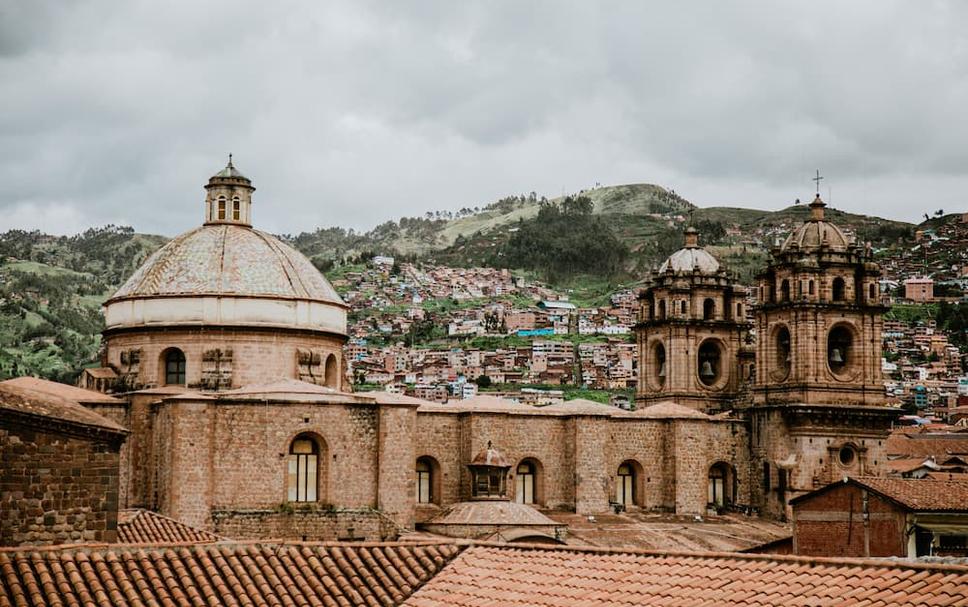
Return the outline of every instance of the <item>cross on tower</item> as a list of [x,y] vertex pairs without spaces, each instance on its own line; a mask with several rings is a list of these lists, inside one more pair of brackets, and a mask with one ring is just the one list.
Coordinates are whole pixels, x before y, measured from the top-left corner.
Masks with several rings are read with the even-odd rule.
[[824,179],[825,178],[820,175],[819,169],[817,169],[816,172],[816,177],[811,179],[816,182],[816,193],[819,197],[819,193],[820,181]]

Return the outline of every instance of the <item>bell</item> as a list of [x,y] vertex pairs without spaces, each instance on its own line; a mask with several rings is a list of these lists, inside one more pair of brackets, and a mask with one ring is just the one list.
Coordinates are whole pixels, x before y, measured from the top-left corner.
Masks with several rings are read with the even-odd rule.
[[665,361],[661,362],[658,374],[658,377],[663,378],[666,376],[666,370]]
[[701,373],[702,377],[714,377],[715,375],[711,362],[707,360],[703,362]]
[[843,363],[844,361],[841,352],[840,348],[833,348],[830,357],[830,361],[836,363]]

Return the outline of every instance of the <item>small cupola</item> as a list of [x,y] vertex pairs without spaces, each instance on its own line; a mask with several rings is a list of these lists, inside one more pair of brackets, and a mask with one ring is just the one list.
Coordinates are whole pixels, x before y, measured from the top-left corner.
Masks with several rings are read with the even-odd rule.
[[239,172],[235,167],[232,160],[232,154],[229,154],[228,164],[224,169],[211,177],[205,188],[207,192],[206,199],[205,224],[230,224],[251,227],[251,214],[252,194],[255,190],[250,180]]
[[488,441],[487,447],[476,456],[468,466],[472,476],[472,500],[508,500],[506,481],[508,472],[511,466],[502,454]]
[[827,204],[821,199],[819,192],[809,206],[811,214],[810,221],[816,222],[820,221],[824,221],[824,210]]

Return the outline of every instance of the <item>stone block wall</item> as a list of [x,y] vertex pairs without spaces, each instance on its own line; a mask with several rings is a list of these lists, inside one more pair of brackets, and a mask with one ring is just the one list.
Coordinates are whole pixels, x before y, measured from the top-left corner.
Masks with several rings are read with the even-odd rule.
[[175,347],[183,351],[186,358],[186,378],[189,388],[200,383],[203,377],[203,354],[214,349],[232,350],[231,373],[231,387],[235,388],[247,385],[277,381],[284,378],[300,379],[297,358],[299,350],[319,351],[324,362],[329,354],[336,356],[338,385],[330,386],[341,390],[345,381],[343,377],[342,348],[345,338],[339,336],[301,331],[208,328],[204,329],[175,329],[126,333],[107,333],[106,338],[106,351],[104,363],[118,368],[123,376],[126,366],[122,361],[122,353],[140,349],[136,386],[131,388],[162,386],[165,380],[163,354],[168,348]]
[[114,542],[117,538],[117,522],[120,448],[123,435],[98,437],[75,435],[31,425],[21,425],[9,419],[0,418],[0,546],[59,544],[89,542]]
[[270,538],[309,541],[391,541],[399,538],[399,530],[392,521],[378,512],[370,509],[339,509],[307,508],[298,506],[291,509],[280,509],[216,510],[212,512],[212,528],[214,532],[225,537],[238,540],[253,540]]

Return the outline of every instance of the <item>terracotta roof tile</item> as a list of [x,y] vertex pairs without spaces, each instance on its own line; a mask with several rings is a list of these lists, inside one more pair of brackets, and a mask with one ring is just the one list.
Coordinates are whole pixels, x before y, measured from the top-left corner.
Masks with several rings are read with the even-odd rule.
[[968,566],[909,564],[891,561],[838,560],[768,555],[656,553],[526,546],[474,545],[466,550],[403,604],[415,607],[467,607],[483,605],[577,606],[688,605],[964,605],[968,579]]
[[415,607],[512,605],[579,607],[650,605],[965,605],[968,585],[968,566],[724,553],[654,553],[582,548],[561,548],[457,542],[399,543],[377,544],[238,543],[0,549],[0,606],[95,605],[306,605],[339,607],[411,605]]
[[453,543],[352,544],[279,544],[259,543],[132,546],[63,547],[48,549],[0,549],[0,606],[95,605],[245,605],[384,606],[399,605],[457,555],[463,547]]
[[222,541],[226,539],[213,533],[192,527],[181,522],[151,511],[139,509],[118,511],[118,542],[126,544],[149,544],[190,542],[197,543]]
[[968,480],[959,479],[949,480],[919,479],[888,477],[853,477],[852,480],[913,510],[924,511],[968,511]]

